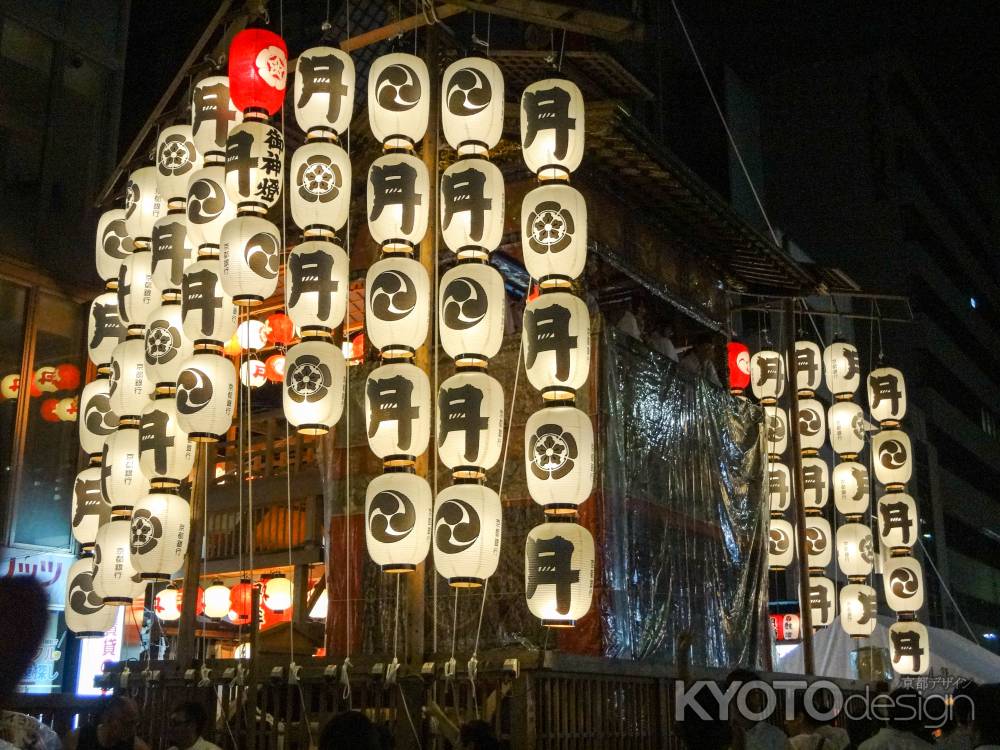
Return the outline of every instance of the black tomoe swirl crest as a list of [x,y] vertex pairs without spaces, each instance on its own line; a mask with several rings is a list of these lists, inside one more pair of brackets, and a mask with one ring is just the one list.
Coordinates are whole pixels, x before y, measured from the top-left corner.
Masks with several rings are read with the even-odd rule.
[[404,112],[413,108],[418,104],[422,92],[420,81],[415,71],[407,65],[397,63],[387,67],[380,73],[375,85],[376,99],[381,107],[392,112]]
[[478,514],[471,504],[456,498],[452,498],[441,503],[435,515],[434,523],[436,546],[443,554],[456,554],[468,549],[478,540],[481,529],[481,522]]
[[393,270],[386,270],[376,276],[369,291],[370,308],[377,319],[384,321],[391,322],[400,320],[408,315],[416,307],[417,295],[414,284],[406,274]]
[[447,328],[458,330],[466,330],[480,323],[485,317],[488,311],[489,302],[485,289],[476,280],[466,277],[459,277],[450,281],[444,289],[442,308],[444,322]]
[[446,99],[449,112],[457,116],[467,116],[476,114],[484,109],[489,105],[492,95],[492,88],[488,79],[483,72],[475,68],[461,68],[454,73],[447,85]]
[[410,534],[416,524],[416,515],[414,505],[404,493],[396,490],[384,490],[377,493],[373,499],[368,512],[368,520],[369,530],[373,538],[381,543],[390,544],[400,541]]
[[213,393],[213,386],[207,373],[195,367],[188,367],[180,373],[177,380],[176,401],[178,412],[184,414],[193,414],[202,410],[211,400]]

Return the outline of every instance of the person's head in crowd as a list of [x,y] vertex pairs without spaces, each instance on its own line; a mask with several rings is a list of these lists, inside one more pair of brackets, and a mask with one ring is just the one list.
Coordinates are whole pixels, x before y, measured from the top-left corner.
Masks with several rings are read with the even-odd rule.
[[318,746],[320,750],[384,750],[384,744],[380,733],[373,723],[361,712],[352,710],[344,712],[335,716],[328,721],[321,733]]
[[489,723],[481,720],[475,720],[463,724],[460,731],[461,750],[499,750],[499,744]]
[[102,730],[103,738],[108,745],[130,745],[135,739],[140,720],[139,706],[133,698],[119,695],[108,698],[98,716],[98,727]]
[[973,722],[973,733],[974,747],[989,746],[1000,746],[1000,683],[992,683],[980,686],[974,691],[975,708]]
[[5,707],[5,703],[14,692],[37,652],[43,637],[48,619],[48,598],[43,587],[36,579],[24,575],[0,579],[0,611],[18,613],[13,617],[0,618],[0,708]]
[[710,361],[714,359],[716,347],[714,337],[708,333],[702,333],[695,337],[692,346],[691,350],[701,362]]
[[180,750],[185,750],[195,744],[199,738],[203,736],[207,728],[209,718],[208,713],[202,704],[194,701],[188,701],[179,704],[172,710],[168,718],[167,731],[169,742]]

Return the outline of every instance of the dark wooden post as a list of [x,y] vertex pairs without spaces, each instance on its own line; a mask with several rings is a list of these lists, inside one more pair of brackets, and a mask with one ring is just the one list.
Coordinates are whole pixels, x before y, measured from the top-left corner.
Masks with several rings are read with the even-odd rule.
[[206,505],[207,487],[205,483],[205,469],[207,464],[209,450],[214,447],[214,443],[198,442],[196,452],[196,457],[190,497],[191,523],[185,564],[181,616],[179,622],[177,645],[177,663],[182,670],[188,668],[195,655],[197,622],[197,593],[201,576],[202,550],[204,534],[204,517]]

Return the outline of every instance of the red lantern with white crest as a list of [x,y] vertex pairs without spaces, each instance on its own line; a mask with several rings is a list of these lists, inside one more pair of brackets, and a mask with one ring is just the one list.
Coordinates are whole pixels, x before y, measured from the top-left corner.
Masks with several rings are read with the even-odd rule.
[[269,115],[275,114],[281,107],[284,99],[288,73],[287,48],[283,38],[265,29],[245,29],[234,36],[230,46],[228,69],[231,102],[241,111],[264,110]]
[[737,395],[743,392],[748,386],[750,382],[750,355],[748,346],[737,341],[731,341],[727,343],[728,361],[729,385],[731,393]]

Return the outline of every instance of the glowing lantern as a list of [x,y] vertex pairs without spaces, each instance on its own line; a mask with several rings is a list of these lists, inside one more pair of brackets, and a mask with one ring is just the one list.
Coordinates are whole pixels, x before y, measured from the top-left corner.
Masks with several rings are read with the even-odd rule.
[[182,308],[179,295],[171,294],[166,296],[161,306],[150,313],[144,334],[144,358],[146,379],[156,386],[173,387],[182,364],[193,354],[194,345],[184,332]]
[[157,191],[157,168],[150,166],[138,168],[130,174],[125,193],[125,221],[128,234],[137,245],[148,245],[151,239],[153,225],[158,218],[166,212],[166,202]]
[[373,561],[386,573],[409,573],[426,558],[430,546],[433,503],[431,487],[425,479],[412,473],[396,471],[379,475],[368,484],[365,504],[367,549]]
[[59,418],[55,413],[55,409],[58,403],[58,399],[50,398],[42,402],[40,406],[40,416],[44,421],[52,423],[59,422]]
[[820,627],[832,625],[837,613],[837,588],[835,582],[824,576],[810,575],[809,580],[810,607],[813,627]]
[[292,607],[292,600],[293,586],[291,581],[281,573],[277,573],[265,578],[263,589],[263,605],[273,612],[279,614]]
[[572,627],[589,611],[592,597],[595,562],[595,549],[592,535],[587,529],[575,523],[545,523],[534,528],[528,534],[525,546],[525,575],[526,597],[529,610],[546,627]]
[[79,387],[81,376],[80,370],[76,365],[66,363],[56,366],[55,382],[57,389],[61,391],[70,390],[74,391]]
[[763,350],[754,354],[750,360],[751,386],[753,394],[762,404],[775,404],[784,393],[786,376],[784,356],[777,351],[769,350]]
[[230,604],[228,619],[236,625],[247,625],[251,623],[253,614],[253,603],[254,585],[251,579],[242,578],[229,592]]
[[415,143],[423,138],[427,125],[430,106],[430,81],[426,63],[412,54],[394,53],[375,58],[369,70],[367,95],[370,126],[375,137],[387,149],[405,148],[412,149]]
[[238,335],[234,333],[232,337],[223,344],[223,352],[226,356],[233,357],[239,356],[242,352],[242,347],[240,344]]
[[907,398],[905,380],[902,373],[898,369],[887,367],[880,367],[869,374],[867,383],[868,401],[872,416],[876,420],[884,427],[896,427],[906,414]]
[[37,369],[33,376],[33,383],[36,389],[40,393],[50,393],[58,390],[56,379],[57,372],[55,366],[44,366]]
[[104,498],[111,506],[113,511],[129,512],[136,502],[150,491],[150,481],[142,472],[139,460],[140,447],[139,442],[139,426],[136,420],[124,421],[105,441],[101,462],[101,490]]
[[16,399],[19,393],[20,381],[20,375],[17,373],[11,373],[0,379],[0,396],[6,399]]
[[289,349],[286,356],[283,395],[283,407],[286,420],[301,433],[315,435],[324,434],[340,420],[344,408],[346,375],[346,364],[341,350],[327,339],[307,339]]
[[903,552],[909,550],[915,543],[919,529],[919,519],[916,502],[910,495],[901,492],[887,494],[879,498],[877,508],[879,535],[882,548]]
[[912,449],[909,437],[903,432],[899,430],[881,430],[874,438],[872,444],[874,459],[874,468],[876,479],[888,488],[901,490],[903,486],[910,480],[912,473]]
[[187,183],[191,174],[201,167],[201,158],[194,144],[192,126],[181,124],[167,127],[161,130],[157,139],[156,152],[156,190],[166,202],[185,202],[187,194]]
[[303,51],[297,59],[293,92],[295,117],[299,127],[310,135],[340,134],[347,130],[352,117],[355,94],[355,66],[349,54],[337,48],[326,46],[318,46]]
[[104,498],[101,489],[101,467],[91,466],[78,473],[74,483],[72,510],[72,533],[74,538],[84,549],[88,549],[94,545],[99,528],[110,520],[111,506]]
[[826,506],[829,500],[829,490],[830,478],[828,465],[821,458],[812,456],[802,458],[803,488],[804,503],[806,508],[820,509]]
[[130,521],[126,518],[113,518],[99,529],[95,543],[93,565],[93,589],[95,594],[100,597],[105,604],[130,604],[143,593],[146,586],[132,565],[130,553]]
[[118,424],[118,416],[112,411],[110,403],[110,383],[108,377],[100,376],[85,386],[79,399],[82,405],[83,417],[79,421],[79,438],[82,450],[91,456],[102,453],[105,438],[113,432]]
[[797,369],[796,376],[796,384],[798,395],[805,398],[812,398],[822,382],[822,356],[819,346],[811,341],[804,340],[795,342],[795,352]]
[[275,313],[266,318],[264,329],[267,343],[274,345],[289,345],[294,341],[295,335],[293,320],[287,315],[283,313]]
[[282,246],[279,229],[272,223],[261,216],[239,216],[226,224],[222,232],[220,258],[222,271],[221,280],[223,289],[237,305],[256,305],[273,294],[276,289],[282,254]]
[[788,446],[789,437],[787,412],[781,407],[767,405],[763,407],[766,448],[769,455],[776,458],[785,452]]
[[[412,364],[404,363],[392,363],[375,368],[368,376],[365,392],[365,410],[367,433],[370,449],[388,464],[404,464],[411,463],[426,450],[430,432],[431,405],[430,384],[426,373]],[[290,368],[286,377],[286,385],[290,374]]]
[[579,277],[585,266],[587,256],[588,220],[587,206],[583,195],[573,187],[563,184],[544,184],[527,193],[522,201],[521,214],[522,249],[525,265],[532,278],[538,280],[542,287],[559,284],[565,285],[567,281]]
[[151,247],[151,279],[153,287],[162,291],[181,289],[184,272],[195,259],[195,251],[188,237],[188,224],[183,211],[172,211],[155,222],[153,229]]
[[245,660],[250,659],[252,650],[250,641],[244,641],[237,645],[233,652],[233,659]]
[[924,579],[922,565],[914,558],[909,556],[888,558],[883,567],[883,582],[884,594],[887,605],[895,612],[916,612],[924,605],[924,594],[923,585]]
[[856,462],[842,462],[835,467],[832,473],[832,485],[835,505],[838,512],[846,516],[862,515],[868,510],[870,496],[870,481],[867,468],[863,464]]
[[538,410],[529,417],[525,427],[525,458],[527,485],[530,496],[550,515],[576,512],[579,505],[588,499],[593,489],[595,465],[594,430],[588,415],[573,406],[554,406]]
[[824,370],[827,387],[837,400],[845,400],[850,398],[857,389],[860,383],[860,364],[858,352],[854,345],[843,342],[835,342],[826,347],[823,356]]
[[234,107],[230,97],[228,76],[209,76],[199,81],[194,87],[192,93],[191,116],[193,140],[198,153],[207,156],[224,154],[226,141],[230,128],[242,122],[242,112]]
[[178,620],[181,614],[181,608],[180,592],[175,586],[169,586],[157,592],[154,598],[154,612],[159,619],[164,622],[172,622]]
[[864,447],[865,431],[865,424],[864,413],[861,407],[852,401],[838,401],[830,407],[828,414],[828,426],[831,445],[836,453],[842,457],[848,459],[856,458]]
[[845,584],[841,589],[839,598],[840,608],[840,622],[843,629],[850,637],[867,637],[873,633],[877,622],[877,595],[875,589],[868,585],[859,583]]
[[750,383],[750,359],[749,348],[743,343],[736,341],[729,341],[727,346],[729,381],[730,392],[736,395],[741,394]]
[[66,576],[65,615],[66,627],[79,638],[101,638],[113,625],[119,609],[114,606],[105,606],[103,598],[94,591],[93,578],[93,558],[87,555],[71,564]]
[[309,240],[298,245],[288,255],[285,279],[285,307],[292,322],[303,332],[311,330],[331,331],[342,323],[346,313],[349,288],[349,262],[346,252],[339,246],[326,240]]
[[485,365],[487,360],[498,353],[503,339],[506,301],[503,277],[497,270],[488,264],[476,262],[462,262],[447,271],[440,279],[439,308],[438,316],[440,340],[445,351],[460,365],[472,364]]
[[232,129],[227,138],[225,161],[225,185],[228,198],[239,210],[260,213],[277,204],[281,194],[284,165],[284,140],[280,130],[265,122],[252,118],[249,114],[246,120]]
[[441,93],[441,122],[446,141],[461,155],[484,154],[497,145],[502,133],[504,109],[504,79],[499,66],[490,59],[479,57],[466,57],[453,62],[444,72]]
[[503,177],[498,167],[484,159],[466,158],[455,162],[446,169],[440,178],[440,214],[442,238],[447,246],[461,257],[485,257],[501,243],[504,226],[505,194]]
[[438,394],[437,419],[438,455],[443,464],[451,469],[456,478],[482,478],[487,470],[493,467],[499,459],[503,444],[504,406],[503,388],[496,379],[480,371],[462,371],[446,379],[440,386]]
[[326,620],[329,605],[329,598],[327,590],[321,591],[308,615],[311,620]]
[[250,319],[240,323],[237,328],[236,337],[240,345],[241,350],[245,349],[251,351],[256,351],[266,346],[267,342],[266,332],[264,328],[264,323],[259,320],[254,319]]
[[889,632],[890,656],[893,669],[897,675],[921,675],[929,671],[931,664],[931,655],[928,631],[925,626],[918,622],[910,621],[901,621],[890,625]]
[[240,365],[239,373],[240,381],[244,386],[251,388],[259,388],[267,383],[267,379],[265,375],[265,366],[263,362],[257,359],[249,359]]
[[429,322],[430,281],[427,272],[419,262],[409,257],[389,256],[371,265],[366,276],[366,300],[365,319],[368,337],[372,345],[379,349],[384,357],[412,356],[415,351],[426,339]]
[[116,279],[120,266],[133,249],[133,242],[125,225],[125,209],[113,209],[103,213],[98,221],[95,244],[95,259],[98,276],[105,281]]
[[459,588],[478,587],[496,571],[500,555],[502,524],[502,509],[499,497],[495,491],[482,485],[471,483],[460,483],[447,488],[439,493],[434,508],[433,532],[434,562],[437,572],[448,580],[450,586]]
[[111,409],[121,417],[130,416],[135,417],[141,413],[154,389],[154,384],[147,376],[145,368],[145,344],[143,335],[130,335],[120,344],[115,349],[111,359],[111,366],[109,392]]
[[794,559],[795,549],[795,533],[791,523],[783,519],[770,518],[769,523],[768,546],[768,565],[771,570],[782,570],[788,567]]
[[221,580],[215,580],[204,592],[204,616],[214,619],[220,619],[228,616],[230,608],[230,591]]
[[527,167],[542,180],[555,179],[568,179],[570,173],[577,169],[583,156],[585,129],[585,111],[582,93],[574,83],[563,79],[547,79],[528,85],[521,96],[520,123],[522,154]]
[[825,410],[822,404],[814,399],[804,399],[799,402],[798,428],[801,449],[804,455],[815,454],[824,444],[826,437]]
[[379,157],[373,162],[368,172],[367,189],[367,216],[369,230],[375,242],[381,245],[384,251],[410,251],[424,236],[428,227],[430,188],[428,171],[423,161],[412,155],[404,153],[390,153]]
[[187,269],[183,279],[181,302],[184,334],[196,344],[207,342],[220,344],[233,336],[237,329],[239,311],[231,296],[224,292],[221,281],[221,268],[218,256],[204,255]]
[[283,381],[286,367],[286,356],[281,354],[274,354],[265,359],[265,377],[271,382],[277,383]]
[[53,410],[54,414],[60,421],[69,422],[77,421],[78,409],[78,401],[77,397],[67,397],[58,400]]
[[158,492],[147,496],[136,503],[131,516],[130,543],[131,563],[144,580],[169,580],[170,576],[183,568],[191,522],[190,504],[176,494]]
[[211,351],[201,351],[196,353],[188,360],[178,376],[175,398],[178,416],[178,425],[195,442],[213,442],[222,438],[230,427],[236,400],[236,371],[231,361],[219,354]]
[[87,334],[88,348],[88,354],[92,362],[99,367],[106,366],[110,361],[113,350],[125,337],[127,331],[119,316],[117,293],[106,291],[96,297],[91,305],[88,318],[88,330]]
[[288,73],[287,46],[281,37],[265,29],[254,28],[242,30],[234,36],[229,48],[228,71],[231,101],[241,112],[261,111],[273,116],[281,107],[284,99]]
[[837,530],[836,542],[837,546],[837,560],[840,571],[849,578],[869,575],[873,570],[875,555],[871,530],[867,525],[860,523],[847,523],[840,526]]
[[348,218],[352,178],[352,171],[350,159],[346,151],[336,144],[324,141],[313,141],[301,146],[293,153],[290,168],[289,200],[292,219],[298,227],[308,232],[331,234],[345,225]]
[[143,327],[150,312],[159,304],[161,293],[154,283],[152,273],[152,254],[148,246],[139,246],[123,263],[120,270],[116,292],[120,315],[123,322],[127,323],[130,330]]
[[139,463],[144,475],[155,485],[178,484],[188,477],[194,466],[195,458],[195,444],[180,427],[174,395],[163,393],[147,405],[140,418],[139,437]]
[[833,545],[833,537],[829,521],[820,516],[807,516],[806,521],[806,548],[807,560],[809,568],[820,572],[829,565],[832,559]]
[[788,613],[783,614],[774,614],[770,615],[771,626],[775,641],[797,641],[800,637],[800,618],[798,614]]
[[580,298],[565,292],[546,292],[527,304],[524,312],[522,338],[527,377],[532,386],[547,400],[563,400],[574,396],[576,390],[583,386],[589,374],[590,358],[590,316],[586,305]]
[[789,467],[785,463],[771,462],[768,466],[769,471],[768,482],[769,508],[771,513],[783,513],[789,508],[791,499],[791,476]]
[[209,164],[191,175],[188,185],[186,209],[187,229],[187,240],[198,249],[207,246],[217,249],[221,241],[222,229],[227,223],[236,217],[237,211],[236,203],[230,200],[226,191],[226,167],[220,162]]

